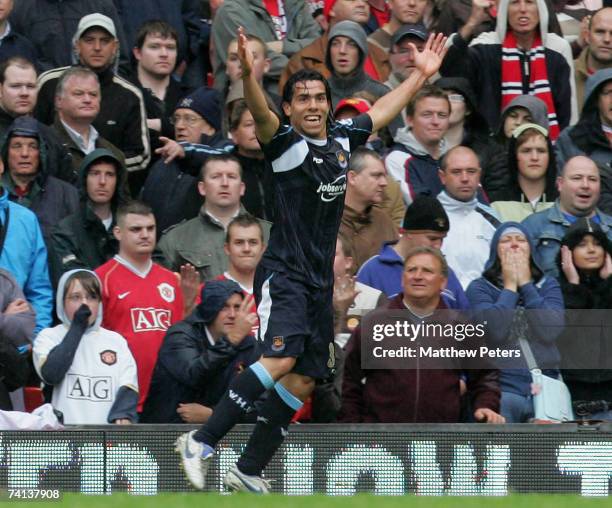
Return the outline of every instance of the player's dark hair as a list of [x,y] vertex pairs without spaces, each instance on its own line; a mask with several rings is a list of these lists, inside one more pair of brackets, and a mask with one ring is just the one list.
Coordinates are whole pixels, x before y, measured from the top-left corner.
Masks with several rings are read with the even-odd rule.
[[263,244],[263,229],[257,218],[249,213],[241,213],[233,218],[230,222],[227,227],[226,233],[225,242],[229,244],[231,239],[231,231],[233,227],[241,227],[245,228],[255,226],[258,228],[260,234],[260,238]]
[[8,67],[13,66],[18,67],[22,69],[26,69],[31,68],[37,75],[36,68],[34,63],[27,59],[19,56],[15,56],[3,61],[0,65],[0,84],[4,84],[6,77],[6,71]]
[[242,167],[240,162],[235,156],[230,153],[223,153],[221,154],[214,154],[207,157],[200,170],[199,181],[204,181],[206,174],[208,168],[211,163],[216,162],[232,162],[238,165],[240,177],[242,180]]
[[62,300],[65,300],[74,282],[79,281],[85,292],[89,297],[101,300],[101,287],[99,279],[93,273],[83,270],[79,270],[68,277],[65,283],[63,290]]
[[420,101],[426,98],[436,98],[443,99],[448,105],[448,110],[450,114],[451,108],[450,100],[443,89],[437,86],[433,85],[425,85],[418,90],[412,98],[408,104],[406,108],[406,115],[410,117],[413,116],[417,105]]
[[[309,69],[300,69],[291,75],[284,85],[282,97],[282,102],[290,104],[293,98],[295,91],[295,86],[297,83],[309,81],[319,81],[324,84],[326,96],[329,106],[329,112],[327,120],[328,127],[332,120],[332,99],[330,86],[328,82],[322,74],[315,70]],[[283,121],[289,124],[289,118],[285,115],[283,110]]]
[[163,20],[156,19],[144,22],[138,29],[135,42],[135,47],[141,50],[148,35],[157,35],[164,39],[170,38],[175,40],[178,46],[178,33],[172,26]]
[[141,201],[136,200],[132,200],[118,207],[116,214],[116,220],[117,224],[122,223],[126,216],[129,214],[139,215],[144,216],[153,215],[153,212],[150,206]]
[[440,264],[441,272],[444,277],[448,277],[449,270],[447,261],[441,251],[432,247],[428,246],[417,246],[410,249],[406,254],[404,262],[404,268],[405,268],[409,259],[418,255],[424,254],[428,254],[432,256],[437,259]]
[[376,151],[360,146],[351,152],[351,156],[349,160],[349,170],[354,172],[359,173],[367,167],[367,157],[371,157],[377,160],[382,162],[382,158]]

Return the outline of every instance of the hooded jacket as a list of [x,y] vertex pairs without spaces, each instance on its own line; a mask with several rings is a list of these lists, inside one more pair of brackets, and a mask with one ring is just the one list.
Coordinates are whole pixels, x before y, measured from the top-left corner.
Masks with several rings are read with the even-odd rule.
[[[47,150],[45,141],[39,130],[37,121],[31,117],[23,116],[16,119],[8,130],[2,146],[2,159],[6,170],[2,176],[3,185],[9,193],[9,199],[30,209],[35,213],[39,221],[46,242],[49,247],[52,229],[65,217],[75,212],[78,208],[78,191],[71,185],[51,175],[47,166]],[[37,175],[30,185],[28,194],[22,196],[17,193],[15,184],[10,174],[8,158],[8,146],[12,136],[23,136],[36,138],[39,145],[39,158]]]
[[[78,211],[63,219],[53,231],[52,238],[53,254],[52,269],[53,279],[55,283],[59,276],[66,271],[78,268],[84,268],[93,270],[112,258],[118,251],[118,243],[111,231],[115,223],[115,214],[118,206],[128,200],[124,192],[127,173],[121,161],[115,158],[113,153],[105,149],[96,149],[83,159],[79,173],[79,181],[80,203]],[[87,194],[86,180],[91,166],[99,160],[114,160],[117,173],[115,190],[111,202],[112,222],[108,230],[94,212]]]
[[505,188],[488,194],[493,203],[492,207],[499,212],[501,218],[505,220],[514,220],[519,222],[531,214],[549,208],[554,202],[558,195],[556,184],[557,170],[554,155],[554,150],[550,139],[546,137],[547,148],[549,156],[549,160],[545,176],[546,184],[544,191],[535,205],[530,202],[521,189],[519,182],[519,171],[517,157],[517,138],[511,137],[508,146],[508,184]]
[[[361,327],[357,327],[347,345],[347,351],[344,369],[342,396],[342,405],[339,421],[347,423],[453,423],[460,422],[460,405],[459,382],[461,374],[461,363],[457,361],[457,369],[429,370],[415,368],[409,369],[362,369],[361,364]],[[472,409],[487,408],[498,412],[500,396],[498,380],[498,371],[494,370],[466,370],[468,393]],[[406,310],[403,300],[403,295],[399,294],[389,302],[385,310]],[[441,298],[438,309],[447,309]]]
[[[572,395],[572,400],[601,400],[612,401],[612,371],[604,367],[609,366],[610,348],[610,338],[605,328],[583,325],[603,314],[585,313],[578,312],[579,309],[612,309],[612,276],[604,279],[597,273],[586,273],[578,269],[580,283],[574,284],[568,281],[561,267],[561,255],[556,260],[560,275],[559,279],[566,307],[566,328],[559,338],[558,342],[562,357],[562,370],[564,379]],[[612,243],[598,226],[589,219],[580,219],[569,228],[561,243],[573,250],[587,234],[595,237],[606,253],[612,256]],[[578,329],[580,334],[580,347],[576,347]],[[602,369],[596,369],[598,358]]]
[[35,333],[52,324],[53,301],[52,290],[49,275],[47,250],[37,217],[33,212],[22,206],[9,200],[9,195],[5,188],[0,196],[0,219],[3,226],[6,230],[5,240],[1,250],[0,259],[0,267],[11,273],[24,292],[26,299],[32,306],[36,314],[36,324]]
[[258,360],[260,355],[255,338],[249,334],[239,345],[234,345],[224,337],[212,344],[207,335],[206,327],[209,323],[198,306],[190,316],[169,328],[160,349],[149,392],[141,418],[141,423],[184,423],[177,411],[179,403],[196,403],[213,408],[219,401],[233,378],[250,365]]
[[[598,105],[599,92],[606,83],[612,80],[612,67],[598,71],[587,80],[585,88],[585,100],[581,115],[577,124],[563,131],[557,141],[556,145],[558,170],[561,171],[567,161],[577,155],[585,155],[598,164],[604,178],[612,178],[612,147],[602,128]],[[612,194],[605,197],[602,207],[605,210],[612,211]]]
[[[512,337],[511,330],[514,310],[520,307],[531,312],[522,317],[528,320],[529,343],[538,367],[542,368],[544,373],[552,377],[557,377],[560,357],[556,344],[557,337],[563,323],[563,299],[559,284],[554,278],[544,275],[539,263],[538,253],[525,227],[516,222],[505,222],[496,232],[491,242],[489,258],[484,268],[483,276],[473,281],[469,286],[466,293],[473,309],[481,315],[480,322],[486,321],[488,325],[487,341],[491,348],[503,343],[507,347],[519,348],[518,341]],[[529,241],[532,275],[538,278],[518,288],[517,292],[504,289],[501,277],[501,265],[498,259],[498,245],[500,239],[508,228],[518,228]],[[502,392],[507,391],[524,396],[530,395],[531,375],[525,364],[525,369],[501,370],[500,381]],[[536,309],[544,312],[535,313]]]
[[[385,166],[391,177],[399,182],[405,204],[409,206],[416,195],[425,195],[434,197],[442,191],[443,187],[438,175],[439,166],[439,159],[434,159],[416,138],[409,127],[399,128],[394,139],[395,143],[385,159]],[[446,151],[446,142],[444,138],[440,143],[440,158]]]
[[[451,37],[451,45],[440,69],[441,76],[459,76],[466,77],[472,85],[479,100],[479,110],[491,126],[497,125],[500,117],[501,93],[502,46],[508,28],[507,13],[510,0],[500,0],[497,10],[497,18],[496,31],[483,33],[471,41],[465,41],[458,32]],[[549,14],[544,0],[537,0],[540,21],[539,28],[545,53],[547,74],[554,102],[558,122],[561,130],[577,120],[577,111],[572,53],[569,44],[561,37],[548,31]],[[529,78],[523,74],[523,95],[528,93]],[[525,57],[521,57],[521,69],[523,64]]]
[[[508,113],[514,108],[521,107],[528,110],[531,117],[531,121],[543,127],[548,130],[549,126],[546,104],[540,99],[536,97],[528,95],[522,95],[512,100],[506,107],[502,109],[500,119],[493,136],[492,143],[490,147],[491,152],[487,157],[487,165],[483,166],[482,183],[485,190],[490,197],[500,192],[504,192],[510,184],[510,177],[508,167],[508,146],[509,138],[505,137],[504,126]],[[492,197],[490,201],[494,201],[498,198]]]
[[[121,335],[100,326],[103,316],[102,302],[98,299],[98,313],[94,323],[88,326],[83,333],[74,333],[73,324],[65,314],[64,305],[65,284],[70,276],[81,271],[96,275],[88,270],[74,270],[65,273],[60,280],[56,295],[56,308],[61,324],[41,331],[34,342],[33,355],[34,367],[42,380],[48,382],[49,378],[60,379],[53,387],[52,405],[63,413],[65,424],[103,424],[110,423],[119,418],[127,418],[135,422],[138,393],[138,386],[135,363],[126,341]],[[44,369],[45,364],[50,361],[53,355],[60,356],[53,359],[54,371]],[[66,348],[68,340],[73,340],[76,344],[76,348]]]
[[[368,76],[364,70],[364,63],[368,53],[368,46],[365,32],[362,27],[358,23],[346,20],[338,23],[333,26],[329,32],[325,58],[325,63],[327,68],[331,74],[328,79],[331,90],[332,100],[332,104],[334,109],[340,100],[353,96],[356,92],[363,91],[370,93],[378,99],[390,91],[388,87],[380,82],[375,80]],[[358,48],[359,52],[359,60],[356,68],[349,76],[341,76],[335,73],[331,61],[330,50],[333,39],[338,36],[344,36],[354,41]]]

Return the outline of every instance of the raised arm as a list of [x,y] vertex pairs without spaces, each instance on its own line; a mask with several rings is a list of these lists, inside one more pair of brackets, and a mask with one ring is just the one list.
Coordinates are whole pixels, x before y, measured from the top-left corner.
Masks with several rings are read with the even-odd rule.
[[253,55],[248,49],[248,43],[244,28],[240,27],[238,30],[238,56],[241,62],[243,86],[245,99],[248,107],[254,119],[256,132],[257,137],[261,143],[266,144],[270,142],[278,129],[280,122],[278,118],[269,108],[263,91],[252,72]]
[[423,50],[419,52],[414,44],[409,44],[415,56],[415,69],[405,81],[396,88],[379,99],[368,112],[372,120],[374,132],[388,125],[407,105],[413,96],[426,81],[431,76],[437,72],[447,51],[445,47],[446,39],[443,34],[431,34]]

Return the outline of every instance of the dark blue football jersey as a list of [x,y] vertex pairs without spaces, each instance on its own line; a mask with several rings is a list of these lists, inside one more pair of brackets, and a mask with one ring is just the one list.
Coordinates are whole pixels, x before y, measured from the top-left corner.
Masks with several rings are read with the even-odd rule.
[[269,269],[285,273],[291,277],[318,288],[330,287],[333,283],[333,264],[337,234],[343,211],[348,161],[352,150],[365,144],[372,130],[372,121],[368,114],[364,114],[354,118],[333,123],[325,141],[307,138],[288,125],[281,125],[269,144],[263,146],[268,171],[273,171],[275,211],[268,247],[261,261]]

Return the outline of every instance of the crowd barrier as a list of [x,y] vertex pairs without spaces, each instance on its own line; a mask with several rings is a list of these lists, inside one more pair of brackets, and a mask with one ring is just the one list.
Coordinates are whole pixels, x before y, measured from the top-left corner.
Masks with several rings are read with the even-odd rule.
[[[324,493],[331,495],[349,495],[359,492],[371,492],[382,495],[462,495],[503,496],[513,492],[571,493],[589,496],[608,496],[612,471],[612,425],[580,426],[574,424],[548,425],[419,424],[415,425],[293,425],[286,441],[266,470],[266,477],[273,480],[272,491],[293,495]],[[142,425],[130,427],[71,427],[59,432],[28,432],[8,431],[0,433],[0,488],[13,492],[16,488],[103,495],[124,490],[136,495],[153,495],[159,492],[192,490],[183,477],[173,445],[176,436],[194,427],[186,425],[157,426]],[[249,425],[238,427],[221,442],[209,473],[208,485],[211,491],[223,491],[221,480],[226,470],[237,458],[251,430]]]

